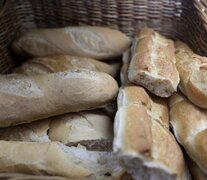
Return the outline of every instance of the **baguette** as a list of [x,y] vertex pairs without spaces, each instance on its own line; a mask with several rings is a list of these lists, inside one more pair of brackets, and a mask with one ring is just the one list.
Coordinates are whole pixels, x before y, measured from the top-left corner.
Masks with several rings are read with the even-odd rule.
[[93,59],[82,57],[71,56],[61,55],[52,55],[54,56],[42,57],[30,59],[22,64],[22,65],[15,70],[14,73],[17,73],[31,75],[38,75],[52,73],[65,71],[73,69],[87,69],[93,71],[105,72],[106,73],[114,77],[115,77],[119,69],[115,66],[111,66],[108,64]]
[[207,173],[207,143],[206,139],[207,135],[207,111],[198,107],[194,105],[180,94],[177,93],[172,96],[169,101],[170,109],[170,122],[172,126],[173,130],[174,133],[177,140],[184,148],[189,156],[199,167],[206,175]]
[[92,179],[105,179],[109,176],[115,179],[120,179],[124,172],[123,168],[119,166],[117,161],[111,152],[86,151],[85,149],[64,146],[64,145],[59,143],[53,142],[42,143],[30,142],[16,142],[0,141],[0,172],[13,173],[22,173],[40,175],[49,175],[62,176],[70,178],[80,178],[89,177]]
[[93,110],[89,111],[74,113],[70,113],[41,120],[30,123],[17,125],[18,126],[13,126],[0,129],[0,140],[13,141],[38,142],[46,142],[57,141],[62,143],[68,146],[78,146],[79,144],[85,146],[88,150],[105,151],[109,151],[112,149],[113,127],[113,123],[111,119],[100,110]]
[[51,29],[39,29],[30,31],[23,34],[18,37],[12,44],[12,50],[18,55],[26,55],[32,57],[39,57],[57,54],[63,54],[75,56],[80,56],[92,58],[101,60],[110,59],[114,58],[121,55],[130,45],[130,39],[119,31],[112,29],[104,27],[80,26],[82,27],[70,27]]
[[123,165],[132,175],[134,179],[139,180],[145,179],[150,180],[186,180],[191,178],[188,172],[182,152],[179,146],[171,133],[170,133],[168,124],[167,105],[159,104],[159,101],[165,101],[162,99],[154,103],[144,89],[138,86],[127,86],[119,90],[118,101],[118,110],[115,118],[114,131],[114,140],[113,147],[115,152]]
[[[1,173],[0,175],[0,179],[5,180],[73,180],[75,179],[68,178],[57,176],[38,176],[25,174],[15,173]],[[92,179],[84,178],[76,178],[76,180],[90,180]]]
[[94,72],[86,70],[71,70],[71,71],[35,76],[30,76],[14,74],[10,75],[4,75],[0,76],[0,105],[1,109],[0,114],[0,127],[5,127],[30,122],[41,119],[70,112],[76,112],[100,107],[112,101],[117,97],[118,86],[115,80],[107,74],[99,72]]
[[132,58],[129,67],[129,72],[128,77],[130,81],[136,84],[143,86],[151,92],[158,96],[163,97],[168,97],[174,93],[177,89],[178,84],[180,79],[179,80],[179,75],[175,65],[174,44],[172,40],[166,38],[149,28],[143,28],[137,36],[133,45],[132,50]]
[[48,134],[49,138],[53,141],[58,141],[69,146],[73,145],[77,146],[79,144],[86,146],[88,150],[97,150],[101,151],[106,150],[111,150],[111,147],[113,135],[113,121],[101,111],[95,110],[93,111],[82,112],[76,113],[71,113],[67,115],[63,115],[59,117],[56,117],[51,120],[49,133]]
[[176,66],[179,72],[181,81],[180,80],[179,88],[182,92],[182,93],[186,95],[191,102],[200,107],[203,108],[207,109],[207,92],[206,88],[207,78],[207,65],[206,67],[207,61],[207,57],[203,57],[196,54],[185,44],[179,41],[176,41],[175,45],[176,49]]

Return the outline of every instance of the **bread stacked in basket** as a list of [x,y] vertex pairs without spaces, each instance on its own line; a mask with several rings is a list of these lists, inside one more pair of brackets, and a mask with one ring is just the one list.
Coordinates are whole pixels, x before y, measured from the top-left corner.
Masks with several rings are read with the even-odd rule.
[[191,180],[191,174],[194,179],[207,179],[207,109],[207,68],[207,58],[196,55],[184,42],[169,39],[149,28],[144,28],[131,40],[119,31],[104,27],[81,26],[83,27],[68,27],[56,29],[39,29],[24,33],[15,39],[11,46],[14,53],[21,58],[27,60],[14,70],[14,74],[0,75],[0,172],[8,173],[21,173],[39,175],[62,176],[68,178],[98,179],[145,180]]

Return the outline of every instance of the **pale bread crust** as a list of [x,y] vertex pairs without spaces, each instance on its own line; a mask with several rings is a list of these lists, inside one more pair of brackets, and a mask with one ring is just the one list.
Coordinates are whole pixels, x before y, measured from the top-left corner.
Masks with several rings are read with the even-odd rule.
[[107,59],[111,59],[115,57],[119,56],[129,47],[130,43],[130,39],[122,33],[120,31],[104,27],[80,26],[78,27],[70,27],[51,29],[39,29],[24,33],[15,40],[12,45],[12,50],[17,54],[22,55],[26,55],[32,57],[39,57],[57,54],[63,54],[75,56],[79,56],[86,57],[103,60]]
[[110,66],[109,64],[102,62],[89,58],[73,56],[61,55],[51,55],[53,56],[41,57],[30,59],[25,62],[13,72],[15,73],[31,75],[35,75],[46,74],[50,73],[61,72],[74,69],[87,69],[93,71],[95,71],[104,72],[114,77],[117,73],[118,69],[116,63],[114,66]]
[[174,93],[177,89],[178,84],[180,79],[179,80],[179,75],[175,65],[174,44],[172,40],[168,39],[149,28],[143,28],[137,36],[133,45],[132,50],[132,58],[129,67],[129,72],[128,77],[130,81],[136,84],[143,86],[151,92],[159,96],[164,97],[168,97]]
[[[4,141],[0,141],[0,172],[15,173],[20,173],[40,175],[49,175],[62,176],[70,178],[81,178],[98,179],[102,180],[106,179],[121,179],[126,174],[124,169],[119,165],[117,160],[111,152],[86,151],[85,149],[64,146],[64,145],[59,143],[53,142],[42,143],[32,142],[20,142]],[[109,178],[107,176],[107,174],[111,174]]]
[[70,112],[75,112],[92,109],[106,105],[115,99],[117,94],[118,88],[117,82],[109,75],[105,73],[91,71],[81,69],[83,70],[75,70],[36,76],[30,76],[15,74],[0,76],[0,105],[1,109],[0,116],[0,127],[4,127],[33,121]]
[[190,179],[189,175],[181,149],[172,135],[169,130],[169,121],[167,104],[158,98],[155,101],[155,97],[151,98],[142,87],[136,86],[127,86],[119,89],[118,102],[118,110],[115,118],[114,131],[114,138],[113,149],[124,166],[132,175],[136,179],[161,179],[165,180],[178,179],[182,180],[186,179]]
[[198,55],[194,53],[193,52],[187,45],[180,41],[176,41],[175,45],[176,51],[176,66],[179,72],[180,76],[180,80],[179,89],[187,96],[189,100],[199,107],[207,109],[207,92],[206,88],[207,80],[207,57],[203,57]]
[[99,140],[103,139],[112,141],[113,133],[113,121],[106,115],[103,112],[96,110],[92,111],[83,112],[75,113],[70,113],[66,115],[64,115],[51,119],[49,135],[49,138],[53,141],[57,141],[61,142],[65,144],[77,142],[82,141]]
[[180,94],[174,94],[170,100],[169,100],[171,105],[170,112],[170,122],[173,128],[174,133],[176,138],[181,145],[183,146],[187,153],[193,161],[197,162],[196,163],[203,172],[207,174],[207,143],[206,139],[207,135],[207,111],[198,107],[194,105],[188,100],[183,96]]
[[[13,141],[39,142],[59,141],[64,144],[71,146],[76,146],[79,144],[86,146],[90,149],[104,149],[110,150],[113,136],[113,120],[106,115],[100,110],[92,110],[90,111],[86,111],[75,113],[70,113],[41,120],[30,123],[24,124],[19,125],[0,129],[0,140]],[[104,147],[101,142],[108,147]],[[94,147],[97,145],[99,147]]]

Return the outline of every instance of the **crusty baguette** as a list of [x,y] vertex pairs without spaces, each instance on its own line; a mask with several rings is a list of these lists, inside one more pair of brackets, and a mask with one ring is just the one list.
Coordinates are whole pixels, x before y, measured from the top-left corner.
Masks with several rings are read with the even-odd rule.
[[85,149],[64,146],[63,144],[52,142],[43,143],[29,142],[20,142],[4,141],[0,141],[0,172],[17,173],[23,173],[41,175],[50,175],[63,176],[71,178],[91,177],[97,179],[103,179],[109,175],[115,179],[119,179],[122,175],[124,173],[124,169],[118,165],[118,163],[116,159],[111,152],[86,151]]
[[203,57],[196,54],[185,44],[179,41],[176,41],[175,45],[176,51],[176,66],[179,72],[180,76],[180,80],[179,89],[187,96],[189,100],[199,107],[207,109],[207,91],[206,87],[207,81],[207,57]]
[[63,54],[76,56],[80,56],[103,60],[106,59],[110,59],[119,56],[129,47],[130,43],[129,38],[119,31],[105,27],[79,26],[81,27],[70,27],[51,29],[39,29],[24,33],[13,42],[12,47],[13,51],[17,54],[21,55],[25,55],[33,57],[38,57],[57,54]]
[[182,152],[179,146],[173,136],[170,132],[167,124],[168,123],[167,106],[165,102],[165,106],[159,104],[159,101],[164,101],[163,99],[156,102],[153,102],[144,89],[138,86],[128,86],[120,89],[118,97],[118,110],[115,118],[114,133],[114,138],[113,149],[124,166],[132,175],[134,179],[139,180],[147,179],[148,180],[186,180],[191,178],[186,167]]
[[81,145],[81,141],[100,140],[108,140],[112,141],[113,135],[113,121],[106,115],[103,112],[96,110],[92,111],[83,112],[75,113],[70,113],[66,115],[59,116],[52,119],[50,124],[49,137],[52,141],[59,141],[65,144],[74,143],[80,143]]
[[174,44],[172,40],[166,38],[149,28],[143,28],[140,32],[135,39],[132,49],[132,58],[129,67],[129,72],[128,77],[130,81],[136,84],[143,86],[153,93],[159,96],[164,97],[168,97],[174,93],[177,89],[179,81],[179,75],[175,65]]
[[16,141],[35,142],[49,142],[51,141],[48,136],[48,132],[50,127],[50,123],[52,118],[47,118],[49,119],[45,119],[36,121],[29,123],[21,124],[19,125],[2,128],[0,128],[0,140],[11,141]]
[[[69,178],[57,176],[39,175],[32,175],[16,173],[0,173],[0,179],[3,180],[97,180],[97,179],[96,177],[91,177],[75,178]],[[99,179],[102,180],[132,180],[131,176],[126,172],[122,173],[121,174],[118,178],[116,177],[104,176],[102,179],[102,177],[97,178]]]
[[30,76],[14,74],[10,75],[4,75],[0,76],[0,105],[1,109],[0,114],[0,127],[4,127],[33,121],[69,112],[76,112],[89,109],[93,109],[104,105],[115,99],[117,94],[118,88],[117,82],[112,77],[105,73],[89,71],[87,70],[71,70],[71,71],[35,76]]
[[[68,178],[57,176],[44,176],[30,175],[26,174],[14,173],[0,173],[0,179],[5,180],[73,180],[75,179],[73,178]],[[76,178],[75,180],[90,180],[92,179],[86,178]]]
[[190,157],[200,168],[206,175],[207,173],[207,137],[207,110],[202,109],[194,105],[188,100],[180,94],[177,93],[172,96],[169,101],[170,109],[170,122],[172,126],[175,136],[179,143],[183,146],[187,153]]
[[49,118],[37,121],[31,123],[21,124],[20,125],[3,128],[0,129],[0,140],[13,141],[38,142],[43,142],[58,141],[66,145],[71,146],[76,146],[79,144],[85,146],[89,150],[110,151],[111,149],[113,134],[113,121],[106,115],[105,115],[103,111],[99,110],[93,110],[89,111],[73,113],[70,113]]
[[87,69],[93,71],[105,72],[105,73],[109,74],[114,77],[117,73],[118,69],[116,66],[110,66],[109,64],[92,59],[83,57],[72,56],[62,55],[54,55],[52,56],[42,57],[30,59],[22,64],[22,65],[15,70],[14,73],[18,73],[30,75],[36,75],[52,73],[65,71],[73,69]]

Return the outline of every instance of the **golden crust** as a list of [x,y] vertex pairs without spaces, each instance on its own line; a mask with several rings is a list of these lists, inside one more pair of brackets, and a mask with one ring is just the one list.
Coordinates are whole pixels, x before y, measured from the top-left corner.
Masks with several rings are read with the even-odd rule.
[[[158,170],[156,176],[161,177],[160,172],[168,174],[164,177],[175,175],[179,180],[186,176],[187,173],[184,158],[181,149],[172,135],[169,130],[169,121],[168,110],[166,101],[161,99],[157,97],[150,97],[144,89],[144,88],[137,86],[131,86],[133,85],[122,88],[119,92],[118,99],[118,111],[115,118],[115,124],[114,129],[115,133],[114,142],[114,151],[118,153],[121,160],[125,162],[125,165],[131,173],[133,168],[137,168],[130,165],[133,162],[139,163],[143,161],[143,164],[139,164],[138,167],[149,168],[152,172],[156,167]],[[137,170],[133,175],[135,177],[140,175]],[[133,157],[134,161],[129,160]],[[129,159],[127,160],[127,156]]]
[[125,150],[128,150],[138,152],[141,154],[150,156],[151,152],[152,139],[151,128],[151,121],[150,117],[147,113],[146,109],[142,106],[130,106],[128,107],[123,109],[124,111],[124,117],[120,117],[125,119],[124,135],[124,142]]
[[[170,121],[172,125],[174,133],[176,137],[179,142],[184,148],[188,154],[199,166],[206,174],[207,172],[207,139],[206,141],[207,133],[207,111],[198,107],[194,105],[189,101],[185,98],[184,98],[180,95],[182,99],[183,100],[179,100],[179,102],[175,103],[171,102],[172,106],[170,110],[170,116],[171,120]],[[170,101],[176,101],[176,98],[171,97]]]
[[198,106],[203,108],[207,108],[207,92],[206,88],[207,80],[207,70],[206,66],[207,62],[207,57],[203,57],[195,54],[187,45],[179,41],[178,40],[175,44],[176,50],[176,66],[179,72],[180,76],[180,82],[179,87],[182,92],[188,97],[188,99]]
[[143,86],[153,93],[159,96],[164,97],[169,97],[172,93],[176,91],[179,80],[179,76],[175,66],[174,44],[172,40],[168,39],[154,31],[152,29],[144,28],[140,32],[135,40],[134,45],[132,48],[132,59],[129,68],[129,80],[132,82]]

